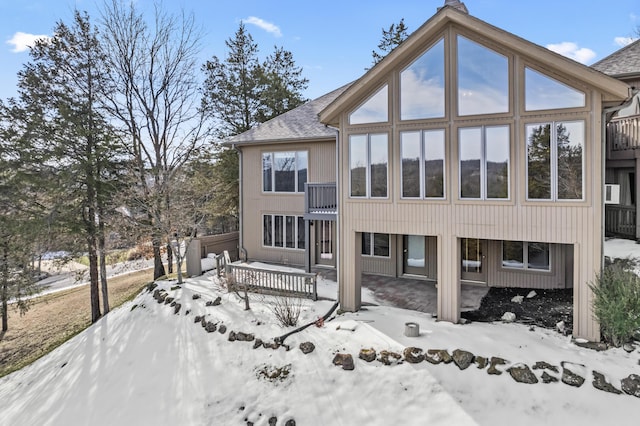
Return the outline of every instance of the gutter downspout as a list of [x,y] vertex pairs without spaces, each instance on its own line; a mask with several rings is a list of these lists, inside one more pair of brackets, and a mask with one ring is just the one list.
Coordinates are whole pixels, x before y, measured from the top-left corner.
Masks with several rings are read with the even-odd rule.
[[236,144],[232,144],[232,148],[238,153],[239,161],[239,174],[238,178],[239,192],[239,207],[238,216],[239,238],[239,242],[238,246],[239,252],[239,256],[241,260],[246,261],[248,257],[246,249],[244,248],[243,223],[243,160],[242,153],[241,149],[236,146]]

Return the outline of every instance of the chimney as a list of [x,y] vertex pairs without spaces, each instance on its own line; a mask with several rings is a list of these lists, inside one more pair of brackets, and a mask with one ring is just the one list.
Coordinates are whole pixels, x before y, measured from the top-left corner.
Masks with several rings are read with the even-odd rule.
[[445,0],[444,6],[439,8],[438,7],[438,11],[444,7],[449,6],[454,8],[464,13],[468,14],[468,11],[464,3],[458,0]]

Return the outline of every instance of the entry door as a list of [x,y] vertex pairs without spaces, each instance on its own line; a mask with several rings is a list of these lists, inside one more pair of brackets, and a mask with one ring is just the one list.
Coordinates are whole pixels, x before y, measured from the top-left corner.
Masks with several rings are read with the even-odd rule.
[[316,235],[316,264],[335,266],[334,253],[334,222],[322,220],[323,221],[315,221]]
[[403,238],[403,262],[404,266],[402,271],[406,274],[421,275],[427,276],[426,247],[426,239],[424,236],[410,235],[405,235]]
[[486,240],[474,239],[469,239],[463,238],[461,241],[461,279],[467,281],[472,281],[482,283],[486,283],[486,272],[487,268],[486,261]]

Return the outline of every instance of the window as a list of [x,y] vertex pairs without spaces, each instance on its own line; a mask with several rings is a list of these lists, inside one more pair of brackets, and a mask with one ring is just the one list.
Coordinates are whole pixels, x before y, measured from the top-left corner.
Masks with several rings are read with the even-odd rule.
[[440,40],[400,73],[400,112],[401,120],[423,119],[444,117],[445,113],[444,39]]
[[547,243],[540,243],[516,241],[502,241],[502,268],[530,270],[550,271],[550,245]]
[[460,199],[509,199],[509,191],[510,132],[509,126],[488,126],[459,129],[459,181]]
[[431,130],[427,131],[421,131],[401,132],[400,136],[401,152],[401,193],[403,198],[435,198],[440,199],[444,198],[445,136],[444,130]]
[[579,91],[541,74],[529,68],[525,68],[525,108],[527,111],[583,107],[585,106],[585,94]]
[[350,197],[387,198],[388,194],[388,134],[364,134],[362,135],[350,135],[349,141],[350,183]]
[[304,220],[302,216],[284,215],[263,215],[263,246],[270,247],[288,248],[295,249],[305,249]]
[[304,192],[304,185],[307,181],[308,158],[306,150],[296,152],[285,152],[263,153],[262,156],[263,178],[263,192]]
[[368,99],[354,111],[349,116],[349,124],[359,124],[385,122],[388,122],[388,86],[384,85],[382,88]]
[[508,58],[474,42],[462,36],[457,36],[458,90],[458,115],[463,116],[481,114],[504,113],[509,112],[509,73]]
[[390,241],[389,234],[369,233],[362,233],[362,255],[366,256],[389,257],[390,255]]
[[526,125],[527,143],[527,199],[532,200],[583,200],[583,167],[584,159],[583,152],[585,136],[585,124],[582,120],[572,122],[558,122]]

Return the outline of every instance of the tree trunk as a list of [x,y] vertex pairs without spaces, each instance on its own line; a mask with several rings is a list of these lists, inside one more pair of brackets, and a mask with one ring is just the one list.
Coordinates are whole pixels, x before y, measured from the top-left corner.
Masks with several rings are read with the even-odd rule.
[[2,262],[0,270],[0,278],[2,282],[0,292],[0,297],[2,304],[2,332],[6,332],[8,329],[8,276],[9,269],[8,266],[8,249],[6,241],[3,245],[3,253]]
[[162,260],[160,246],[160,240],[154,237],[152,242],[154,258],[154,280],[166,275],[165,269]]
[[100,310],[99,289],[98,263],[97,248],[95,235],[90,235],[87,237],[88,243],[89,273],[90,279],[90,289],[91,311],[91,322],[94,323],[100,318],[101,314]]
[[104,224],[100,218],[99,221],[99,226],[98,245],[100,260],[99,258],[100,270],[100,278],[103,309],[103,313],[106,315],[110,311],[109,307],[108,292],[108,286],[106,266],[106,252],[105,247]]
[[[166,248],[167,252],[167,258],[168,272],[169,274],[173,273],[173,252],[170,241],[169,243],[168,241]],[[176,260],[177,262],[177,258],[176,256]]]

